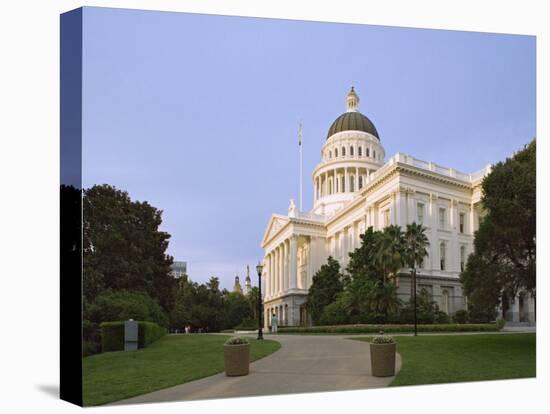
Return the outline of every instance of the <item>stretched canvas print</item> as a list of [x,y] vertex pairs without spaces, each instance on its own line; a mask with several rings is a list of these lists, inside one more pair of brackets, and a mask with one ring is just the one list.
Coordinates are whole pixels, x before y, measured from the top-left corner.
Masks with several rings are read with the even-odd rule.
[[529,36],[87,7],[61,14],[61,398],[85,406],[239,397],[536,377],[536,211],[535,36]]

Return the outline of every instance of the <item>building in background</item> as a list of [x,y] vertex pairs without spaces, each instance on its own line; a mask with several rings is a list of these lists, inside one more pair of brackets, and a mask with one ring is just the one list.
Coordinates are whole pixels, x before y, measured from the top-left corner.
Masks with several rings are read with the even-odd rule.
[[[314,192],[313,209],[308,212],[300,211],[291,199],[288,214],[272,214],[261,242],[264,253],[265,296],[264,301],[265,326],[268,326],[267,315],[276,314],[281,325],[302,325],[310,323],[305,307],[306,297],[314,275],[330,256],[339,261],[343,270],[349,262],[348,254],[361,244],[360,236],[371,225],[375,231],[390,225],[404,226],[415,221],[424,225],[430,244],[429,253],[417,273],[418,288],[427,290],[443,311],[450,315],[467,306],[459,277],[473,248],[474,234],[479,225],[482,180],[490,171],[490,166],[474,173],[465,173],[398,152],[386,161],[384,148],[377,130],[369,118],[359,112],[359,98],[353,87],[346,97],[347,110],[332,123],[321,151],[321,160],[312,174]],[[400,298],[406,302],[412,293],[412,286],[408,269],[403,269],[396,281]],[[534,300],[519,295],[515,312],[510,318],[518,320],[520,313],[534,317]]]
[[183,261],[174,261],[171,267],[171,273],[174,278],[178,279],[185,275],[187,275],[187,263]]
[[248,295],[250,292],[252,288],[251,283],[250,272],[249,265],[247,265],[247,275],[245,281],[244,295]]
[[233,288],[233,292],[241,294],[243,293],[239,278],[239,277],[237,274],[235,277],[234,287]]

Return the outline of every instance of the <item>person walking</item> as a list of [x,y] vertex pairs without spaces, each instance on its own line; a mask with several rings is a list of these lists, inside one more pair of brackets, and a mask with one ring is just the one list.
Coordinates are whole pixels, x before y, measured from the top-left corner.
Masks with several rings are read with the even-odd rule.
[[278,319],[275,313],[272,315],[271,322],[271,330],[273,334],[276,334],[277,332],[278,323]]

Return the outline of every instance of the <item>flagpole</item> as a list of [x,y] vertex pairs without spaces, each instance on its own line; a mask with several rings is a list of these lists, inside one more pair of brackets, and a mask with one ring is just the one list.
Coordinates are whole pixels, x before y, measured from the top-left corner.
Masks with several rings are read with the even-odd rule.
[[302,160],[302,124],[300,121],[299,134],[299,148],[300,176],[300,187],[299,208],[301,213],[303,210],[302,198],[303,192],[303,181],[302,177],[303,173]]

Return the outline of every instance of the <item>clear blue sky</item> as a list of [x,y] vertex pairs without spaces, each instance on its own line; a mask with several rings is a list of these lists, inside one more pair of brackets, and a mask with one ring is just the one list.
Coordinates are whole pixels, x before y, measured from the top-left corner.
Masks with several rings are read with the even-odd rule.
[[361,99],[360,110],[375,123],[388,157],[399,151],[469,173],[508,156],[535,136],[535,37],[400,28],[94,8],[84,8],[83,186],[108,183],[127,191],[133,199],[146,200],[163,211],[163,229],[172,235],[169,252],[177,260],[187,261],[191,279],[203,282],[213,275],[220,277],[222,286],[230,288],[236,271],[243,278],[247,263],[253,268],[262,255],[260,242],[271,212],[286,213],[290,198],[298,198],[298,122],[302,119],[304,138],[304,197],[306,210],[312,207],[311,171],[318,162],[328,128],[334,119],[345,110],[345,95],[353,84]]

